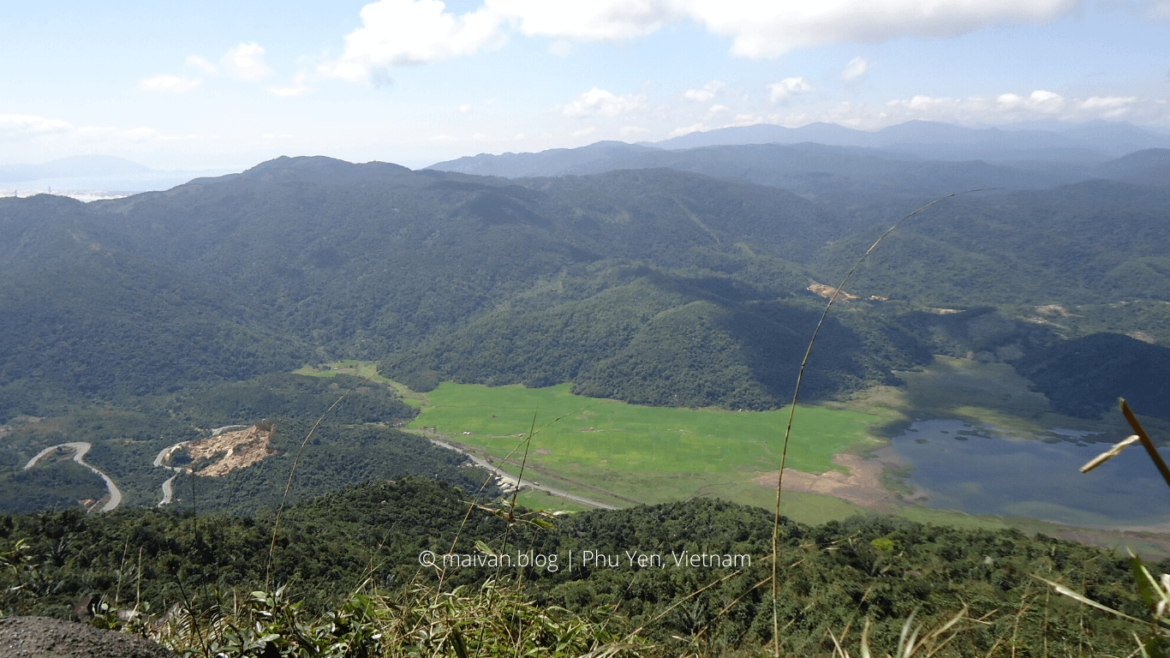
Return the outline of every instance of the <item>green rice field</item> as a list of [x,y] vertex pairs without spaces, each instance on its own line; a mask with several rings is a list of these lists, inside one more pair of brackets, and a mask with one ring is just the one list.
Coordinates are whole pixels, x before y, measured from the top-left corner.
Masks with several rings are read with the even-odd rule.
[[[667,473],[724,473],[776,470],[783,445],[783,434],[788,415],[787,409],[765,412],[737,412],[636,406],[613,400],[587,398],[571,395],[569,383],[542,389],[444,384],[427,394],[428,404],[409,428],[429,427],[456,440],[504,457],[521,443],[536,420],[529,458],[547,466],[604,466],[607,470]],[[865,439],[864,427],[876,417],[853,412],[799,406],[789,449],[788,467],[814,474],[838,467],[832,463],[832,456]]]

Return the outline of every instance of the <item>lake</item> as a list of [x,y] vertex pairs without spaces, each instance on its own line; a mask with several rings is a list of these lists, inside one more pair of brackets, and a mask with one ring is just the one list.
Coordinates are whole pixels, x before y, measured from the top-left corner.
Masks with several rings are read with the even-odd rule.
[[[1079,440],[1089,433],[1056,429],[1045,440],[1001,437],[993,427],[971,425],[957,420],[916,421],[906,433],[893,439],[893,450],[905,462],[914,467],[906,481],[927,497],[920,502],[930,508],[959,510],[967,513],[1028,517],[1074,525],[1145,525],[1170,522],[1170,490],[1140,444],[1128,447],[1120,455],[1084,475],[1078,469],[1124,436],[1110,437],[1108,443],[1085,443]],[[1170,459],[1169,450],[1160,450],[1164,458]]]

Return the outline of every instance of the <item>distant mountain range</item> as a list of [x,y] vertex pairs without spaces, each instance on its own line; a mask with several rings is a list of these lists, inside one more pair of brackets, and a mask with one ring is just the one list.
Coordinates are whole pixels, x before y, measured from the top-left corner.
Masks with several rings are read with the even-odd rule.
[[[1150,149],[1170,149],[1170,136],[1122,123],[1092,122],[1061,132],[1042,130],[971,129],[942,123],[912,121],[875,132],[854,130],[833,124],[817,123],[793,129],[772,125],[758,125],[697,132],[653,144],[630,144],[608,141],[574,149],[554,149],[536,153],[490,155],[485,154],[437,163],[430,169],[513,178],[537,176],[584,175],[622,169],[669,167],[726,178],[731,177],[794,189],[808,176],[839,191],[843,176],[867,189],[880,177],[895,176],[899,179],[881,187],[918,187],[936,193],[958,178],[975,186],[1038,188],[1096,178],[1126,179],[1133,173],[1113,160]],[[1156,152],[1142,161],[1165,159]]]
[[1170,148],[1170,135],[1139,128],[1128,123],[1090,122],[1062,131],[1044,130],[1018,130],[994,128],[976,129],[935,122],[910,121],[873,132],[850,129],[836,124],[816,123],[796,128],[762,124],[692,133],[653,144],[659,148],[673,150],[717,145],[818,143],[826,145],[876,148],[929,159],[950,160],[980,159],[990,161],[1046,160],[1071,162],[1109,159],[1149,148]]

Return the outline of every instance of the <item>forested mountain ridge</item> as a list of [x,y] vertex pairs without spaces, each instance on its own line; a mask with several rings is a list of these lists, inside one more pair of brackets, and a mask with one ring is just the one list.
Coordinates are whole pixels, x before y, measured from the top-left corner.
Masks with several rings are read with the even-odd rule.
[[[29,389],[107,396],[118,391],[138,395],[207,380],[231,381],[311,363],[354,357],[383,360],[386,372],[422,387],[439,380],[540,385],[572,380],[584,391],[656,404],[768,407],[783,403],[777,392],[791,380],[819,303],[809,284],[834,282],[887,224],[910,211],[916,184],[861,158],[848,165],[904,185],[891,194],[874,193],[864,207],[812,200],[777,187],[666,169],[642,169],[553,178],[504,179],[317,158],[279,158],[236,175],[194,181],[171,190],[88,204],[45,196],[0,200],[0,263],[4,268],[0,379],[8,415],[36,412]],[[946,200],[893,233],[847,290],[864,298],[833,318],[823,339],[827,360],[810,381],[810,395],[830,395],[890,379],[890,370],[916,367],[940,349],[960,354],[980,349],[968,339],[942,335],[912,315],[928,307],[996,306],[1003,317],[996,350],[1014,344],[1016,353],[1066,336],[1057,326],[1027,326],[1017,318],[1019,305],[1098,304],[1137,299],[1162,300],[1170,293],[1165,186],[1094,180],[1049,189],[983,192]],[[1165,166],[1158,153],[1142,153],[1116,164],[1129,177]],[[1149,334],[1164,347],[1170,336],[1155,327]]]

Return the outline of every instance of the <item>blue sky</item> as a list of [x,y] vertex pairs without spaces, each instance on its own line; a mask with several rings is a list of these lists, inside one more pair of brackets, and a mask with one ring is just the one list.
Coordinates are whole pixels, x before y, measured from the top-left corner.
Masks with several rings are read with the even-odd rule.
[[597,0],[588,3],[545,0],[393,0],[324,3],[285,0],[281,2],[71,2],[6,6],[0,55],[0,164],[37,163],[83,153],[117,155],[160,169],[242,168],[279,155],[327,155],[353,161],[383,160],[416,167],[465,155],[579,146],[604,139],[653,142],[690,131],[763,122],[795,127],[819,120],[870,130],[916,118],[970,126],[1061,125],[1102,118],[1170,131],[1170,0],[845,0],[748,2],[744,0]]

